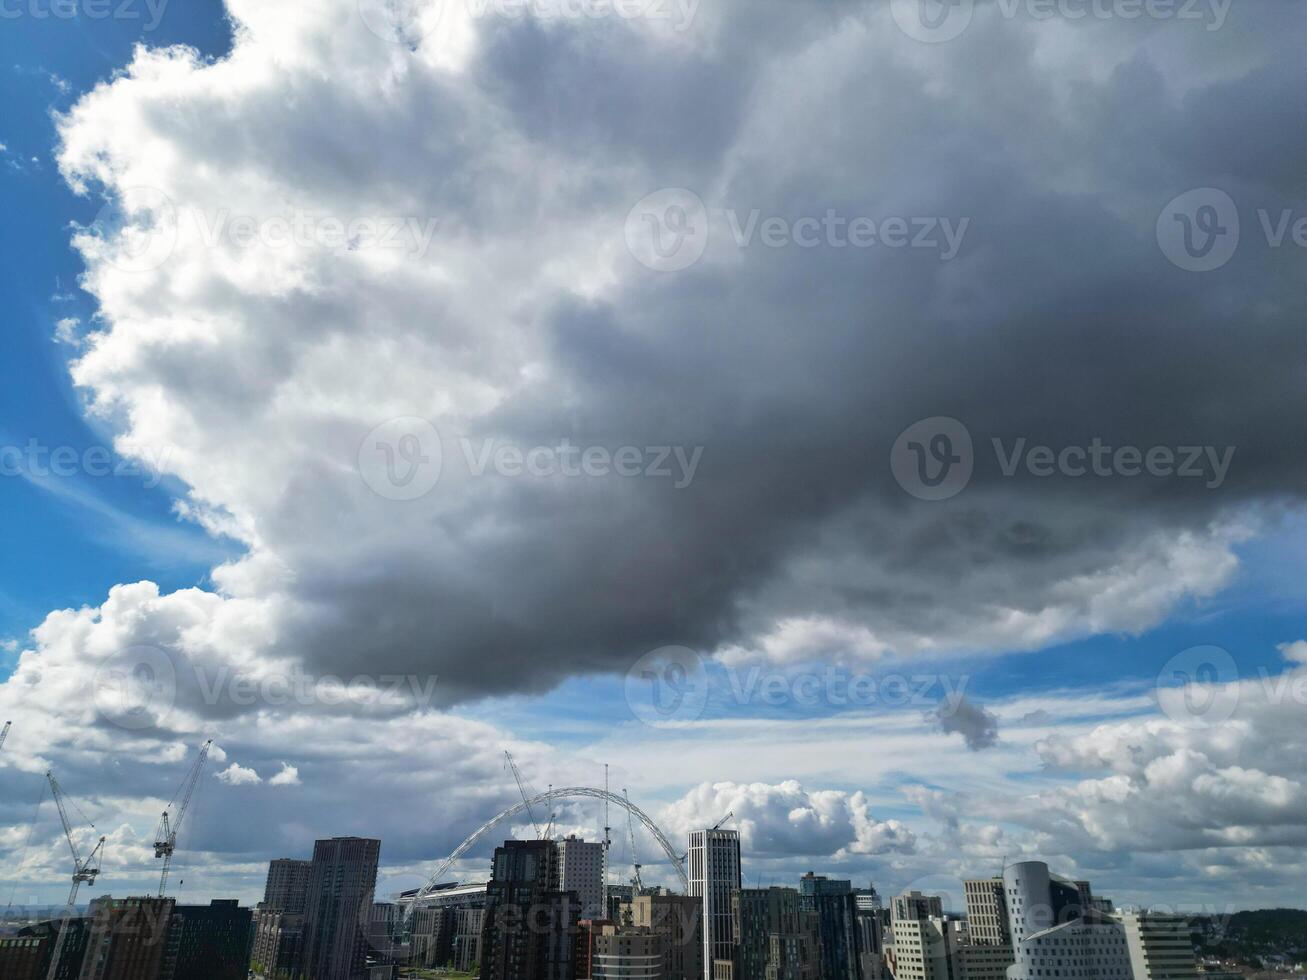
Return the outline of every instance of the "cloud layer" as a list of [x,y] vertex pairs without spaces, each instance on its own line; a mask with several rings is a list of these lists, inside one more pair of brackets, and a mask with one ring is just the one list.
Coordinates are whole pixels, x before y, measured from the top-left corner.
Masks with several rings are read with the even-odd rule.
[[[1302,200],[1302,128],[1289,112],[1307,79],[1297,47],[1307,12],[1240,4],[1220,30],[1169,21],[1009,19],[985,3],[961,38],[934,46],[906,36],[883,3],[704,2],[683,31],[661,21],[476,17],[456,3],[388,40],[349,0],[290,5],[228,0],[236,37],[226,58],[147,48],[60,119],[60,169],[74,189],[111,202],[99,224],[74,235],[101,318],[77,336],[73,378],[125,456],[161,461],[185,489],[178,512],[243,549],[203,587],[162,595],[151,582],[126,583],[86,608],[51,612],[0,694],[33,735],[2,774],[7,782],[54,763],[121,823],[113,836],[124,867],[145,853],[143,832],[193,745],[215,731],[228,756],[207,782],[227,813],[256,808],[282,848],[299,853],[311,833],[384,832],[389,856],[427,857],[515,798],[498,753],[513,744],[550,776],[547,748],[449,710],[494,695],[540,694],[577,675],[623,673],[643,652],[669,644],[786,664],[1031,650],[1087,634],[1143,632],[1231,584],[1241,545],[1303,494],[1302,331],[1303,250],[1259,243],[1254,213]],[[945,724],[983,759],[1039,758],[1060,780],[962,832],[966,798],[926,785],[895,797],[941,825],[928,833],[883,812],[885,793],[774,770],[755,780],[687,779],[664,802],[676,832],[735,808],[752,851],[880,862],[896,878],[994,857],[1016,826],[1059,854],[1240,845],[1242,863],[1300,841],[1300,762],[1255,715],[1203,736],[1156,717],[1035,743],[994,706],[968,705]],[[1003,472],[1014,446],[1086,447],[1098,440],[1114,447],[1235,449],[1218,487],[1205,478]],[[1155,239],[1158,215],[1183,190],[1222,187],[1245,213],[1245,243],[1225,269],[1195,275],[1169,263]],[[890,465],[896,438],[914,421],[957,418],[974,441],[974,473],[959,495],[936,503],[905,493]],[[688,188],[705,205],[703,257],[679,272],[650,269],[629,246],[633,207],[662,188]],[[440,808],[440,839],[362,811],[328,828],[307,818],[371,796],[406,814]],[[799,221],[871,219],[880,244],[798,243]],[[255,864],[235,825],[195,827],[237,878]],[[954,228],[956,252],[889,244],[897,218],[908,228]],[[104,766],[124,757],[162,764],[111,789]],[[911,736],[958,748],[915,714]],[[731,236],[756,217],[758,236],[743,246]],[[25,823],[22,806],[3,804],[9,830]]]

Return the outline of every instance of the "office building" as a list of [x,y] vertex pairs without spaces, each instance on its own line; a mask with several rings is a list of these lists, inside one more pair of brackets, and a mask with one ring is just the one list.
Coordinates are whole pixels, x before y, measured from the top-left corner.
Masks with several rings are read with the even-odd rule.
[[637,928],[649,930],[663,936],[663,973],[666,980],[702,980],[703,970],[702,901],[693,897],[661,892],[633,897],[630,907],[630,924]]
[[579,903],[575,894],[558,890],[560,875],[557,849],[553,841],[507,841],[495,851],[491,880],[488,884],[481,942],[481,980],[570,980],[574,977]]
[[594,919],[603,917],[606,911],[604,906],[605,846],[600,842],[587,842],[572,835],[557,842],[560,881],[559,890],[574,892],[581,903],[581,918]]
[[907,921],[933,917],[943,918],[942,897],[933,895],[925,895],[918,891],[910,891],[891,898],[891,923],[900,920]]
[[937,896],[923,896],[915,891],[892,899],[892,947],[888,958],[894,980],[952,980],[952,951],[964,941],[960,933],[964,925],[958,921],[945,918],[940,911],[940,901]]
[[1010,947],[1011,939],[1002,876],[989,878],[964,880],[964,892],[968,929],[972,944]]
[[[885,958],[891,962],[894,980],[1005,980],[1007,968],[1015,962],[1011,947],[976,942],[969,929],[969,921],[943,913],[941,898],[910,891],[892,901],[892,948]],[[864,980],[868,980],[869,971],[864,971]]]
[[1007,968],[1013,964],[1014,956],[1011,946],[997,946],[990,943],[967,942],[952,951],[955,959],[954,980],[1006,980]]
[[1004,870],[1004,885],[1013,945],[1014,963],[1006,970],[1007,980],[1055,980],[1070,977],[1086,980],[1132,980],[1133,973],[1124,928],[1120,922],[1092,908],[1092,896],[1086,883],[1079,883],[1051,874],[1046,863],[1031,861],[1011,865]]
[[366,976],[367,944],[363,933],[373,898],[380,850],[379,840],[354,837],[339,837],[315,841],[304,913],[304,972],[315,980],[359,980]]
[[878,892],[873,884],[869,882],[868,889],[854,889],[855,903],[860,912],[876,912],[882,910],[882,902]]
[[1204,975],[1199,973],[1188,918],[1143,910],[1127,910],[1120,915],[1120,921],[1123,927],[1134,980],[1200,980]]
[[709,829],[691,832],[689,836],[689,872],[690,894],[703,902],[702,919],[704,980],[713,980],[715,974],[730,971],[717,969],[714,964],[718,961],[730,964],[734,955],[731,896],[741,885],[740,839],[737,830]]

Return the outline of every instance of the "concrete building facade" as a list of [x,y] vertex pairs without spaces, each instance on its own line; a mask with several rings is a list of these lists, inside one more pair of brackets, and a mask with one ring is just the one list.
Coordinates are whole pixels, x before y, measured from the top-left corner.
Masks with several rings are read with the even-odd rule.
[[602,842],[588,842],[571,835],[557,842],[560,881],[559,890],[574,892],[581,904],[581,918],[596,919],[605,916],[604,900],[605,848]]
[[1200,980],[1188,919],[1182,916],[1139,910],[1126,910],[1119,917],[1123,927],[1134,980]]

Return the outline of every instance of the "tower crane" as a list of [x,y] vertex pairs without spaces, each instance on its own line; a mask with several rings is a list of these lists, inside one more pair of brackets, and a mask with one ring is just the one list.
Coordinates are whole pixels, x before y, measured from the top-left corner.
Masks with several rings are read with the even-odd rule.
[[720,828],[724,824],[734,816],[733,811],[730,811],[709,829],[714,831]]
[[536,832],[538,838],[543,838],[542,832],[529,803],[529,799],[520,772],[509,751],[505,750],[506,765],[511,769],[520,793],[526,806],[526,810]]
[[[634,872],[632,881],[635,896],[641,894],[643,887],[641,876],[642,865],[638,860],[634,827],[634,820],[629,804],[627,808],[630,848],[630,854]],[[629,794],[624,787],[623,794],[629,803]]]
[[[154,844],[156,858],[163,858],[159,890],[159,898],[164,897],[172,859],[176,846],[177,837],[210,750],[212,740],[208,740],[201,748],[197,758],[167,809],[163,811],[156,833]],[[177,806],[175,818],[170,818],[170,811],[180,797],[180,802]]]
[[13,723],[10,721],[6,721],[2,730],[0,730],[0,747],[2,747]]
[[[71,910],[82,882],[93,884],[100,873],[100,863],[106,838],[101,836],[96,846],[87,858],[83,862],[78,850],[67,811],[64,792],[50,770],[46,774],[59,813],[64,833],[74,861],[74,871],[68,905]],[[95,830],[93,822],[90,826]]]

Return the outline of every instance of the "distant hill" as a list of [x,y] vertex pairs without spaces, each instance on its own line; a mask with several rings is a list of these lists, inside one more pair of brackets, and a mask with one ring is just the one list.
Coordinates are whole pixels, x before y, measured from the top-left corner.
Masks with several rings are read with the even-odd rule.
[[1307,911],[1298,909],[1277,908],[1238,912],[1225,919],[1219,916],[1206,917],[1212,929],[1205,938],[1203,950],[1205,954],[1237,959],[1256,966],[1265,957],[1277,954],[1298,958],[1307,954]]
[[1307,910],[1283,908],[1237,912],[1230,918],[1228,929],[1241,933],[1249,942],[1268,942],[1275,943],[1291,940],[1307,949]]

